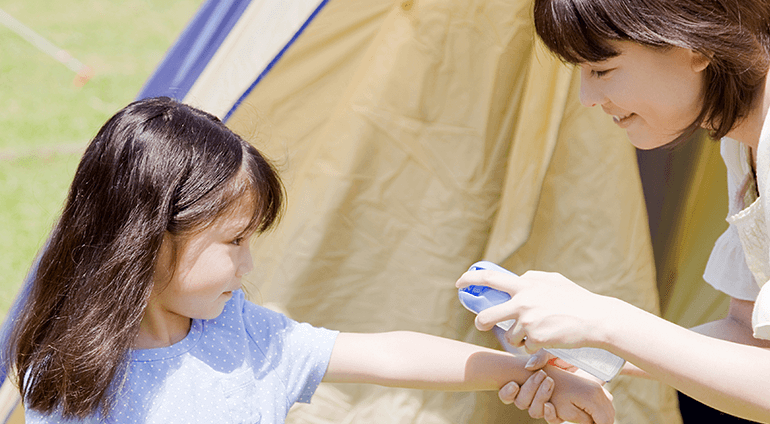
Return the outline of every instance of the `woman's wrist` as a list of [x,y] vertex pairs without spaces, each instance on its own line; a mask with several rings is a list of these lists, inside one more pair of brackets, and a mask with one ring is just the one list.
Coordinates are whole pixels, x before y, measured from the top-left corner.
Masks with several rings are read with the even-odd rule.
[[629,326],[633,326],[637,320],[634,316],[637,311],[643,312],[642,310],[622,300],[612,297],[598,295],[602,297],[601,308],[601,312],[595,327],[596,331],[593,333],[595,337],[592,343],[597,347],[617,354],[617,351],[620,344],[620,337],[627,332]]

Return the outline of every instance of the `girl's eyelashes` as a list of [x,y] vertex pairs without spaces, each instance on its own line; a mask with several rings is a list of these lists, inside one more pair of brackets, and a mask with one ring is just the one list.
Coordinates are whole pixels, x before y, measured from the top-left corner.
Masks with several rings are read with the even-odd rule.
[[253,234],[254,233],[248,233],[246,234],[237,236],[230,241],[230,244],[232,244],[236,246],[240,246],[246,243],[248,243],[251,238]]

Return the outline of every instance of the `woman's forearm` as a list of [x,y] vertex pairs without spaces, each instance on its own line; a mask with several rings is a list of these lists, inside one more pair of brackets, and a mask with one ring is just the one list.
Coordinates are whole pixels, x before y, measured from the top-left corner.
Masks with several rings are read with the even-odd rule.
[[622,317],[607,323],[603,331],[604,339],[599,347],[607,349],[623,357],[654,378],[668,384],[694,398],[713,407],[737,416],[765,422],[770,420],[770,378],[770,351],[754,346],[748,346],[703,335],[668,322],[652,314],[626,304],[617,309],[623,311]]

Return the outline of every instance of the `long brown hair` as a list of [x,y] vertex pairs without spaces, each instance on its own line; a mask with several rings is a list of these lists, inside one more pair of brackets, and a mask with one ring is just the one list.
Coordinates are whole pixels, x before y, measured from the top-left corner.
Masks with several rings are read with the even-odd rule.
[[45,413],[57,412],[66,417],[85,417],[99,411],[108,413],[127,371],[127,355],[138,333],[139,325],[153,286],[153,274],[164,233],[183,235],[202,229],[224,213],[247,192],[254,203],[254,212],[250,229],[261,232],[271,227],[280,216],[284,197],[282,184],[273,166],[252,146],[231,131],[214,116],[167,98],[155,98],[134,102],[118,112],[103,126],[87,148],[78,167],[61,216],[40,259],[29,296],[14,327],[7,357],[26,407]]
[[770,3],[766,0],[535,0],[534,19],[537,33],[551,51],[569,63],[598,62],[619,54],[608,41],[632,41],[649,47],[660,48],[679,47],[700,52],[711,60],[705,71],[705,91],[701,113],[677,140],[686,138],[701,126],[709,128],[714,138],[721,138],[736,126],[753,107],[763,86],[770,64]]

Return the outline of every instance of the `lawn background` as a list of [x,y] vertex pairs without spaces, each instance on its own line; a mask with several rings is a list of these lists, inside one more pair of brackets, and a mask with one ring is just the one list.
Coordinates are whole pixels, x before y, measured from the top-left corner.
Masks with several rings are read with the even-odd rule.
[[93,69],[95,75],[80,89],[73,84],[75,73],[62,64],[45,54],[4,26],[0,26],[0,320],[4,317],[33,260],[58,216],[80,156],[86,145],[106,119],[134,99],[165,53],[204,0],[0,0],[1,9]]

